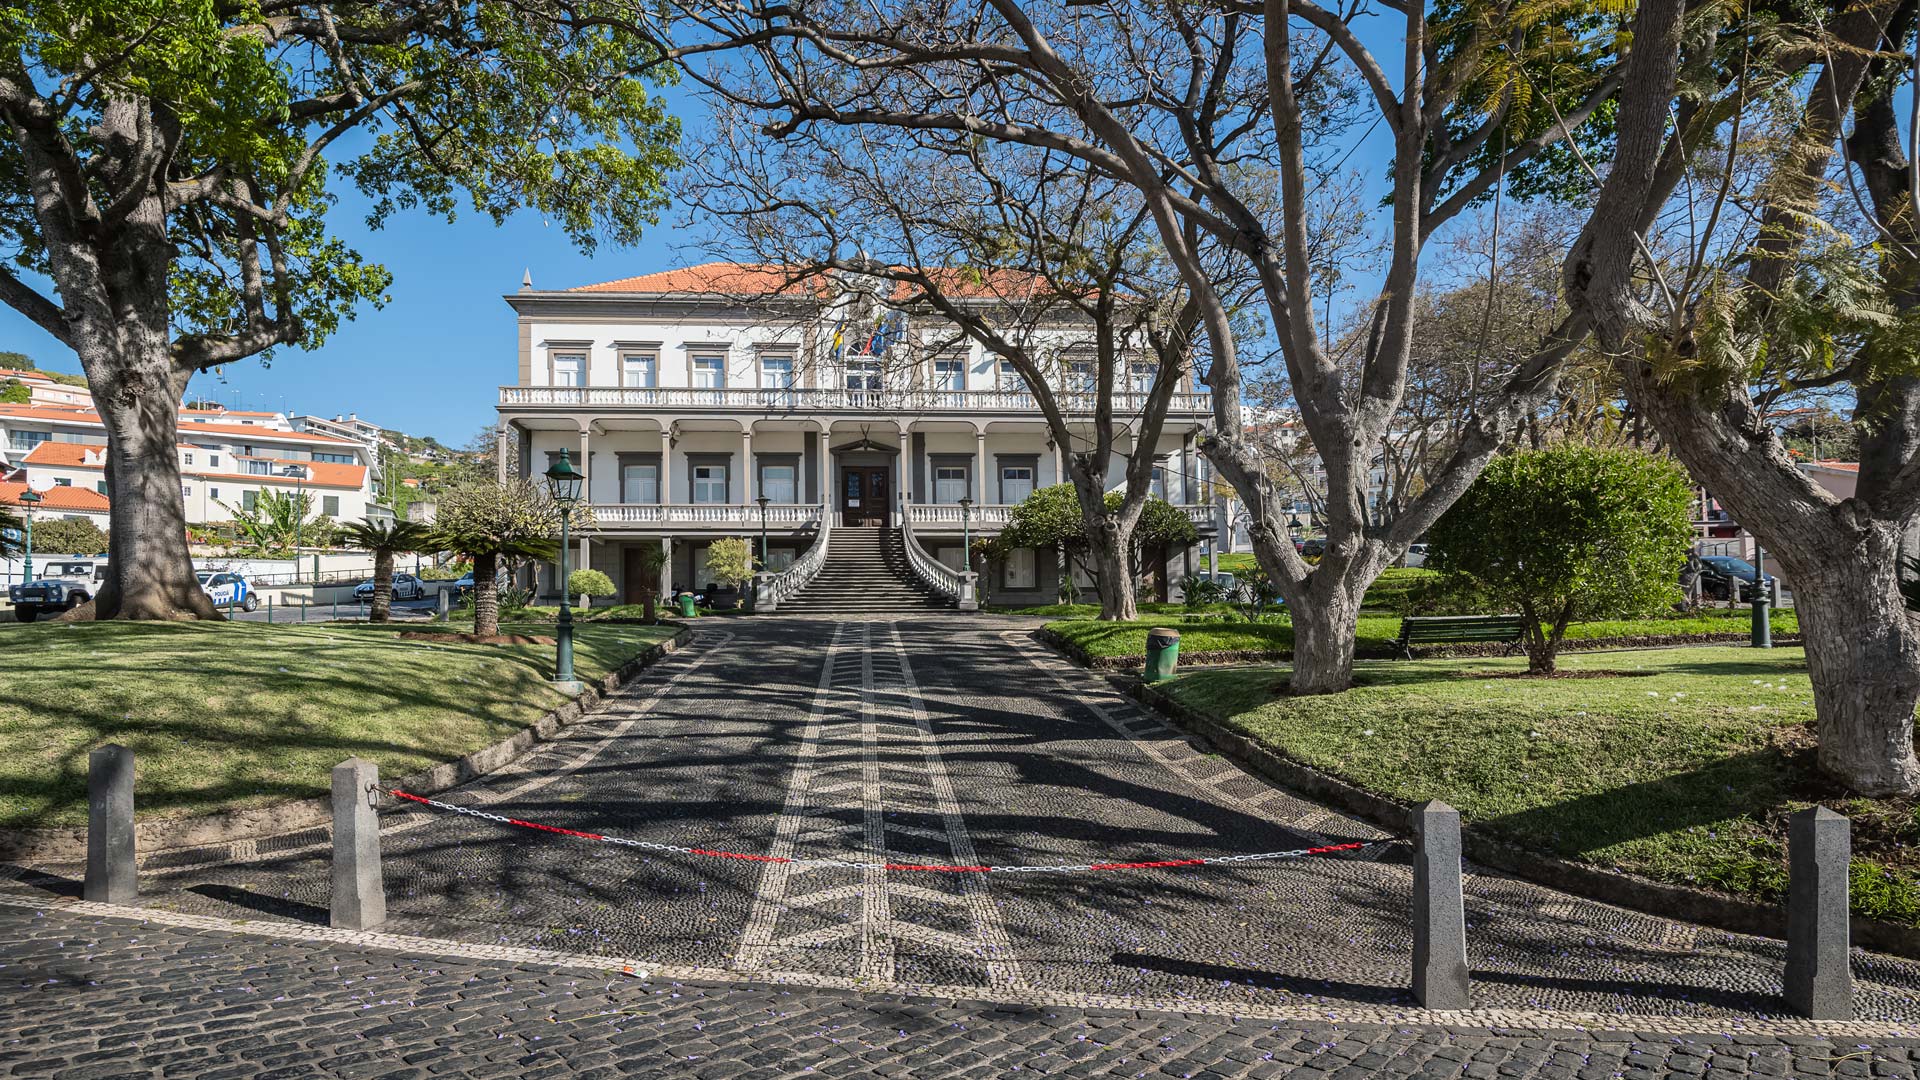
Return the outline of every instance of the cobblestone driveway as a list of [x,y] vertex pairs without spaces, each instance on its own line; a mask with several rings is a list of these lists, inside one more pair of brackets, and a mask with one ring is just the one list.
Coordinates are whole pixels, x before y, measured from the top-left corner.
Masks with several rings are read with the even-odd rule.
[[[465,956],[402,961],[342,940],[292,941],[323,920],[327,881],[323,849],[285,851],[220,868],[146,875],[143,901],[158,917],[203,928],[149,926],[135,943],[121,924],[22,914],[60,885],[18,886],[0,900],[10,959],[71,934],[82,972],[123,948],[163,959],[120,978],[54,974],[20,979],[27,1012],[130,991],[150,1011],[198,1007],[167,996],[173,956],[261,971],[298,1015],[323,1015],[356,999],[286,991],[317,965],[350,962],[402,987],[377,998],[460,1008],[423,973],[438,966],[506,1001],[553,993],[555,965],[596,963],[524,953],[525,948],[625,959],[656,974],[655,983],[579,981],[585,1014],[553,1039],[614,1050],[637,1031],[687,1075],[740,1075],[764,1065],[805,1076],[801,1063],[831,1074],[1000,1075],[1021,1068],[1172,1075],[1380,1074],[1515,1075],[1802,1075],[1791,1038],[1837,1073],[1911,1076],[1909,1036],[1920,1019],[1920,965],[1857,953],[1857,1026],[1820,1029],[1778,1020],[1780,945],[1612,909],[1487,873],[1469,878],[1469,923],[1478,1028],[1444,1030],[1410,1007],[1405,853],[1233,868],[1064,877],[941,875],[815,869],[645,854],[426,811],[392,814],[386,834],[391,933],[461,942]],[[740,620],[709,630],[560,739],[450,799],[552,824],[651,841],[808,857],[888,852],[901,861],[1030,864],[1271,850],[1382,834],[1259,782],[1188,744],[1100,680],[1050,657],[1004,620],[944,617],[904,621]],[[1584,1036],[1497,1040],[1488,1025],[1642,1031],[1644,1039]],[[201,917],[250,920],[281,938],[209,945]],[[902,995],[999,1003],[952,1006],[887,1031]],[[746,1027],[786,1039],[777,1058],[726,1050]],[[798,1052],[828,1015],[855,1034]],[[444,1014],[417,1038],[478,1039],[483,1025],[443,1030]],[[889,990],[879,1001],[841,991]]]

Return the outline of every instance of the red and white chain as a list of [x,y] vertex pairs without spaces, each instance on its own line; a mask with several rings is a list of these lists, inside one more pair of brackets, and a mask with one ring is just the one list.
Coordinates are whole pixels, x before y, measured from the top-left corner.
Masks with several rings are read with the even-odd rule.
[[1393,843],[1391,839],[1355,842],[1268,852],[1174,859],[1050,865],[969,865],[901,863],[825,858],[793,858],[673,845],[586,832],[522,820],[392,789],[386,792],[394,797],[438,809],[506,825],[650,851],[756,862],[839,869],[948,873],[1027,873],[1034,874],[1224,866],[1285,860],[1356,852]]

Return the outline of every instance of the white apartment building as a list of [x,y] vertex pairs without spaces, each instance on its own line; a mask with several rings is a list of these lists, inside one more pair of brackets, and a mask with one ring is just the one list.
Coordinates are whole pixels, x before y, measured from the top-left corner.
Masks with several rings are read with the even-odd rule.
[[[597,527],[581,536],[574,565],[589,565],[612,576],[624,602],[639,602],[643,590],[636,560],[644,547],[665,545],[670,558],[663,586],[706,587],[705,550],[718,537],[768,538],[769,568],[779,570],[806,556],[824,530],[898,528],[901,553],[923,581],[962,566],[962,534],[991,535],[1033,490],[1063,481],[1063,452],[1016,373],[930,316],[905,316],[843,299],[828,307],[784,289],[785,276],[769,268],[714,263],[559,291],[522,290],[505,298],[518,316],[517,378],[499,390],[499,472],[538,478],[564,449],[583,472]],[[1197,388],[1178,393],[1154,453],[1157,491],[1210,533],[1206,467],[1193,443],[1212,413],[1207,393]],[[1025,549],[992,566],[979,590],[993,603],[1047,602],[1058,593],[1056,553]],[[1090,428],[1093,406],[1091,357],[1062,329],[1060,400]],[[1135,366],[1114,398],[1119,451],[1110,463],[1109,486],[1118,486],[1151,369]],[[1196,563],[1192,549],[1151,553],[1149,591],[1165,596]]]
[[87,387],[75,385],[50,378],[44,372],[29,370],[0,368],[0,383],[17,382],[27,388],[31,405],[77,406],[91,408],[93,404],[91,392]]
[[[228,410],[182,410],[177,443],[187,521],[192,525],[231,521],[230,507],[250,508],[267,491],[309,495],[314,511],[345,522],[366,517],[373,499],[369,451],[361,444],[328,436],[292,431],[284,417],[274,413],[241,413]],[[106,432],[97,414],[82,408],[0,404],[0,453],[18,481],[45,474],[59,488],[80,488],[110,499],[105,472]]]

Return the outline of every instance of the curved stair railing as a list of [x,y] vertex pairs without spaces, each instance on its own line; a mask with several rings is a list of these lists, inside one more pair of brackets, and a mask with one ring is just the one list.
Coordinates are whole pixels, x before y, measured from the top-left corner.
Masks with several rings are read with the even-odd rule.
[[976,574],[970,571],[957,571],[938,560],[923,549],[914,533],[911,521],[903,507],[900,516],[902,537],[909,569],[915,578],[942,598],[953,603],[959,611],[978,611],[975,587]]
[[825,563],[831,530],[831,515],[823,504],[819,517],[819,528],[814,542],[804,554],[786,569],[777,573],[763,572],[756,575],[755,611],[770,613],[778,610],[779,604],[795,595],[811,581]]

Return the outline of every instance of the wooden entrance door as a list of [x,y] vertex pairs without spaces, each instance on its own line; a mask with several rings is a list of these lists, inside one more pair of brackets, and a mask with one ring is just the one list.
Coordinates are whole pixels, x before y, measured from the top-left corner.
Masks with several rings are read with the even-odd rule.
[[851,527],[886,527],[889,521],[889,471],[887,467],[846,466],[841,469],[840,504],[844,525]]

